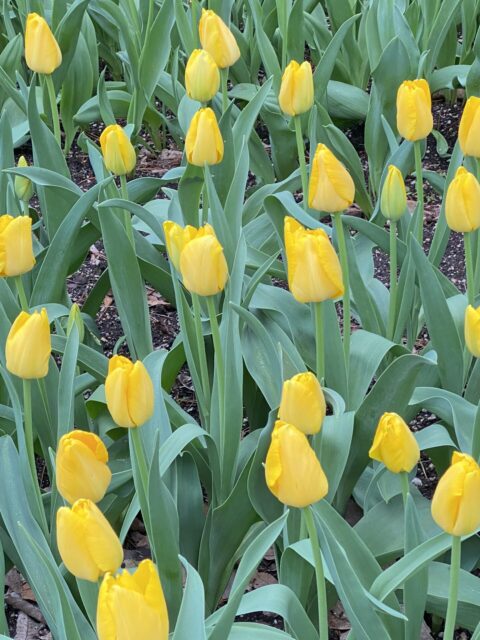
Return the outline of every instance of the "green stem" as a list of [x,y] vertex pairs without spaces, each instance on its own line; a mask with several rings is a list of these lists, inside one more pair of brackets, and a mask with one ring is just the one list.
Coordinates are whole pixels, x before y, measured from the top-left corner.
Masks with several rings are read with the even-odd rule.
[[[135,249],[135,244],[134,239],[132,221],[130,212],[124,208],[124,225],[127,236],[133,248]],[[120,175],[121,196],[125,200],[129,201],[128,190],[126,175]]]
[[316,349],[316,375],[320,383],[323,384],[323,380],[325,377],[325,350],[324,337],[323,314],[323,309],[322,302],[314,303],[315,325]]
[[220,446],[221,454],[223,455],[225,444],[224,403],[225,405],[225,376],[223,352],[219,327],[217,319],[213,296],[207,296],[206,298],[213,341],[215,354],[215,366],[217,377],[218,388],[219,410],[220,438]]
[[472,238],[472,232],[464,233],[464,246],[466,267],[467,283],[467,294],[468,304],[473,306],[475,299],[475,281],[473,261]]
[[150,31],[153,20],[154,4],[154,0],[149,0],[149,7],[148,12],[147,23],[146,34],[148,35]]
[[417,212],[417,232],[416,236],[420,246],[423,246],[423,233],[424,211],[424,201],[423,178],[423,174],[421,150],[421,141],[416,141],[414,144],[415,168],[416,178],[417,204],[418,211]]
[[392,341],[395,331],[396,310],[397,292],[397,242],[396,233],[397,225],[396,221],[390,220],[390,286],[389,309],[387,331],[387,338]]
[[451,564],[450,571],[450,584],[447,611],[443,640],[453,640],[454,634],[458,601],[458,589],[461,554],[461,538],[458,536],[452,536]]
[[29,208],[29,202],[24,200],[21,201],[22,212],[24,216],[29,216],[30,213]]
[[404,472],[401,472],[400,475],[402,490],[402,494],[404,506],[406,509],[407,500],[409,493],[409,482],[408,473]]
[[51,75],[45,75],[45,81],[49,97],[50,107],[54,132],[55,137],[60,147],[61,145],[61,141],[60,126],[58,110],[57,105],[57,99],[53,82],[53,79]]
[[208,407],[210,402],[210,386],[208,368],[205,346],[205,343],[202,329],[200,300],[197,294],[191,293],[194,313],[194,320],[197,346],[199,357],[200,371],[202,382],[202,389]]
[[225,113],[228,107],[227,80],[228,82],[228,67],[220,69],[221,82],[222,100],[222,113]]
[[342,218],[340,214],[333,214],[334,225],[337,236],[337,240],[339,248],[340,260],[342,270],[344,287],[343,306],[343,329],[344,343],[345,365],[347,373],[347,382],[348,380],[350,345],[351,325],[350,300],[349,273],[348,258]]
[[201,224],[203,225],[208,222],[208,212],[209,208],[208,197],[208,193],[206,177],[206,173],[204,171],[204,181],[202,189],[202,207]]
[[15,276],[15,283],[22,310],[28,312],[29,308],[28,302],[23,283],[22,276]]
[[318,606],[319,628],[319,640],[328,640],[329,635],[328,626],[328,613],[326,593],[326,587],[322,559],[319,544],[317,532],[312,514],[311,507],[305,507],[302,511],[310,540],[314,562],[316,579]]
[[297,150],[300,168],[303,196],[303,206],[306,211],[308,208],[308,179],[303,136],[302,134],[301,117],[297,115],[293,117],[295,127]]
[[148,497],[148,479],[149,475],[147,462],[144,449],[139,430],[142,427],[134,427],[129,430],[131,438],[131,443],[138,467],[142,486],[145,497]]

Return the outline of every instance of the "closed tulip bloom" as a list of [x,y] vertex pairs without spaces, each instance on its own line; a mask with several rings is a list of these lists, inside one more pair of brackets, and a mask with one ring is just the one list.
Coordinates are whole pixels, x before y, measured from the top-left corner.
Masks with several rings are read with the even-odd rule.
[[51,353],[51,342],[49,320],[46,310],[42,308],[41,312],[36,311],[31,314],[24,311],[20,312],[13,324],[8,334],[5,348],[6,358],[6,366],[9,372],[23,379],[36,379],[45,377],[48,373],[49,361]]
[[347,208],[353,203],[355,192],[355,188],[353,180],[346,168],[324,144],[318,144],[313,160],[309,186],[308,203],[310,207],[320,211],[332,213],[340,212]]
[[328,491],[328,482],[318,459],[305,434],[294,426],[282,421],[277,421],[272,433],[271,443],[267,455],[265,465],[265,474],[267,486],[279,501],[288,506],[302,508],[315,503],[327,495]]
[[200,49],[195,49],[190,56],[185,69],[185,82],[187,95],[192,99],[201,102],[208,102],[215,96],[219,89],[220,83],[220,76],[219,69],[215,61],[208,51]]
[[405,421],[397,413],[384,413],[381,417],[379,422],[377,428],[372,446],[369,452],[369,456],[373,459],[382,462],[391,473],[409,472],[413,469],[420,459],[420,452],[418,444],[416,440]]
[[461,536],[468,535],[476,531],[480,526],[480,467],[472,457],[464,453],[454,452],[451,465],[440,479],[433,497],[431,507],[432,516],[436,523],[446,532],[455,536]]
[[412,81],[404,81],[400,86],[397,93],[397,129],[401,136],[410,141],[417,141],[426,138],[431,132],[433,128],[433,122],[431,96],[429,85],[425,79],[417,79]]
[[385,218],[395,222],[399,220],[405,212],[407,207],[407,198],[404,180],[401,172],[395,165],[389,165],[386,178],[385,177],[381,195],[381,212]]
[[219,68],[225,68],[233,65],[240,57],[240,51],[234,36],[222,19],[212,10],[207,10],[203,9],[201,18],[199,24],[199,34],[202,47],[212,56]]
[[109,458],[107,449],[102,441],[96,434],[80,430],[74,430],[61,437],[56,454],[56,483],[58,491],[67,502],[72,504],[81,498],[86,498],[97,504],[104,496],[111,481],[111,472],[107,464]]
[[195,227],[188,225],[184,227],[172,221],[168,220],[163,223],[166,244],[168,255],[176,270],[180,272],[180,254],[184,247],[188,242],[196,237],[198,231]]
[[314,92],[312,68],[310,63],[306,61],[301,64],[292,60],[286,68],[283,74],[278,101],[281,109],[285,114],[292,116],[298,115],[306,112],[310,110],[313,104],[314,98]]
[[480,157],[480,97],[472,96],[467,100],[460,122],[458,137],[462,153],[466,156]]
[[28,216],[23,216],[13,217],[9,215],[2,215],[0,218],[0,277],[18,276],[25,273],[29,272],[35,264],[32,241],[31,220]]
[[[26,177],[19,175],[15,175],[14,182],[14,186],[16,195],[18,199],[25,202],[29,202],[33,195],[34,191],[33,183]],[[17,167],[24,168],[29,166],[26,158],[22,155],[18,160]]]
[[154,407],[154,390],[151,378],[142,362],[138,360],[134,363],[125,357],[116,355],[110,358],[107,378],[105,384],[105,391],[107,406],[112,417],[116,424],[125,428],[138,427],[142,425],[153,415]]
[[100,145],[105,165],[108,171],[118,176],[131,173],[135,167],[136,163],[136,156],[134,148],[124,130],[120,125],[114,124],[106,127],[100,137]]
[[480,306],[476,309],[470,305],[468,305],[465,312],[464,332],[466,345],[470,353],[476,358],[480,358]]
[[203,167],[207,165],[214,165],[222,162],[224,151],[224,144],[215,114],[212,109],[207,107],[197,111],[191,121],[185,141],[185,149],[188,162],[193,165]]
[[285,243],[288,268],[288,282],[290,290],[296,300],[303,303],[312,302],[319,302],[329,299],[334,299],[343,295],[344,289],[341,266],[338,258],[327,234],[323,229],[307,230],[293,218],[286,216],[284,226]]
[[56,522],[57,528],[57,544],[60,555],[65,566],[73,575],[80,579],[97,582],[100,576],[108,572],[116,572],[120,567],[123,560],[123,551],[120,541],[108,521],[96,505],[88,499],[80,499],[75,502],[72,507],[62,507],[58,509]]
[[200,296],[209,296],[216,295],[224,289],[228,278],[228,268],[222,247],[218,240],[212,227],[207,224],[198,229],[194,238],[187,242],[180,253],[180,271],[185,289]]
[[308,435],[314,434],[319,432],[326,414],[326,404],[323,392],[320,384],[316,376],[310,372],[299,373],[283,383],[281,401],[278,414],[279,420],[292,424],[304,433]]
[[33,71],[40,74],[50,75],[62,64],[62,54],[58,44],[50,28],[45,19],[36,13],[30,13],[27,17],[25,33],[25,55],[27,66]]
[[450,183],[447,190],[445,205],[445,212],[447,224],[453,231],[460,232],[470,232],[480,228],[480,185],[476,177],[462,166],[457,169],[454,179]]

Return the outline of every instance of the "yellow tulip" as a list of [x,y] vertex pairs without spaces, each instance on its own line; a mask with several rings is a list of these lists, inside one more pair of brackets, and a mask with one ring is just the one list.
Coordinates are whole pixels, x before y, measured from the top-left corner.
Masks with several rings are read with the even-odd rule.
[[397,129],[401,136],[410,141],[416,141],[426,138],[431,132],[433,128],[433,122],[431,97],[429,85],[425,79],[417,79],[412,81],[404,81],[400,86],[397,93]]
[[31,220],[28,216],[23,216],[13,217],[9,215],[2,215],[0,218],[0,277],[17,276],[29,272],[35,264],[32,241]]
[[[15,175],[14,182],[14,186],[16,195],[18,199],[25,202],[29,202],[33,195],[34,191],[33,183],[26,177],[19,175]],[[24,168],[29,166],[26,159],[23,155],[18,159],[17,167]]]
[[97,503],[103,498],[110,483],[112,474],[107,464],[109,458],[107,449],[102,441],[96,434],[80,430],[74,430],[61,437],[56,454],[56,484],[59,492],[65,500],[72,504],[83,497]]
[[25,33],[25,55],[27,66],[36,73],[50,75],[62,64],[62,54],[58,44],[50,28],[45,19],[36,13],[30,13],[27,17]]
[[343,295],[344,289],[341,266],[337,255],[324,229],[307,230],[291,217],[286,216],[284,226],[285,243],[288,268],[288,282],[290,290],[297,301],[304,303],[311,302],[319,302],[329,299],[334,299]]
[[163,224],[168,255],[176,270],[180,272],[180,255],[185,245],[196,237],[198,230],[194,227],[190,225],[183,227],[172,221],[165,221]]
[[313,104],[314,98],[314,90],[312,69],[311,64],[307,61],[300,64],[293,59],[286,68],[283,74],[278,100],[281,110],[286,114],[292,116],[298,115],[306,112],[310,110]]
[[438,526],[451,535],[458,536],[468,535],[476,531],[480,526],[480,504],[479,500],[480,490],[480,467],[472,457],[464,453],[454,452],[451,465],[440,479],[433,497],[431,507],[432,516]]
[[324,395],[320,384],[316,376],[310,372],[300,373],[283,383],[282,395],[278,415],[279,420],[292,424],[304,433],[310,435],[319,432],[326,414],[326,405]]
[[99,593],[97,612],[97,631],[99,640],[129,640],[133,638],[144,640],[167,640],[169,632],[168,612],[160,580],[155,566],[151,560],[143,560],[133,574],[125,570],[115,576],[107,574],[102,583]]
[[197,111],[191,121],[185,141],[185,149],[188,162],[193,165],[203,167],[207,165],[214,165],[222,162],[224,151],[224,144],[215,114],[212,109],[207,107]]
[[202,47],[212,56],[219,68],[225,68],[233,65],[240,57],[240,51],[234,36],[230,30],[220,17],[212,10],[207,10],[203,9],[201,18],[199,24],[199,34]]
[[187,95],[192,99],[203,103],[211,100],[215,96],[219,89],[220,83],[220,76],[219,69],[215,61],[208,51],[200,49],[195,49],[190,56],[185,69],[185,82]]
[[100,145],[105,165],[108,171],[119,176],[131,173],[135,167],[136,163],[136,157],[135,150],[124,130],[119,124],[106,126],[100,137]]
[[343,211],[353,203],[355,192],[355,188],[353,180],[346,168],[324,144],[319,144],[314,155],[309,185],[308,203],[310,207],[320,211],[335,213]]
[[464,332],[466,345],[470,353],[476,358],[480,358],[480,306],[476,309],[470,305],[468,305],[465,312]]
[[322,499],[328,492],[328,482],[320,463],[305,434],[294,426],[281,421],[277,421],[272,433],[271,443],[267,455],[265,465],[265,474],[267,486],[279,501],[289,506],[301,508],[312,504]]
[[395,165],[389,165],[386,177],[382,188],[381,199],[381,212],[385,218],[395,222],[399,220],[405,212],[407,208],[407,198],[404,180],[401,172]]
[[6,356],[6,366],[10,373],[24,379],[36,379],[45,377],[48,373],[49,361],[51,353],[51,342],[49,320],[46,310],[42,308],[41,312],[36,311],[31,314],[23,311],[18,315],[11,328],[7,337],[5,352]]
[[372,447],[370,448],[369,455],[372,459],[382,462],[391,473],[409,472],[413,469],[420,459],[420,452],[418,444],[414,436],[405,422],[397,413],[384,413],[381,417],[377,427]]
[[462,152],[465,156],[472,156],[478,158],[480,157],[480,97],[472,96],[467,100],[460,122],[458,137],[459,142]]
[[470,232],[480,228],[480,185],[476,177],[462,166],[457,169],[454,179],[450,183],[447,190],[445,205],[445,212],[447,224],[453,231],[460,232]]
[[62,507],[58,509],[56,521],[57,531],[57,546],[64,565],[73,575],[80,579],[97,582],[100,576],[108,572],[116,572],[120,567],[123,560],[123,551],[120,541],[108,521],[96,505],[88,499],[80,499],[75,502],[72,507]]
[[153,415],[154,407],[154,390],[151,378],[142,362],[138,360],[134,364],[126,357],[117,355],[110,358],[107,378],[105,384],[105,391],[107,406],[112,417],[116,424],[122,427],[128,428],[141,426]]

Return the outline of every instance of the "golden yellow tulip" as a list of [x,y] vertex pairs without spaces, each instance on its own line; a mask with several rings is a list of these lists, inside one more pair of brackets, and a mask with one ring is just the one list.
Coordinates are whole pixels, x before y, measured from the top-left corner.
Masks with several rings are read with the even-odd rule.
[[75,502],[72,507],[62,507],[58,509],[56,522],[57,528],[57,544],[60,555],[65,566],[76,577],[87,581],[97,582],[100,576],[108,572],[116,572],[120,567],[123,560],[123,551],[120,541],[108,521],[96,505],[88,499],[80,499]]
[[404,81],[400,86],[397,93],[397,127],[399,134],[407,140],[414,142],[426,138],[431,132],[433,128],[433,122],[431,97],[429,85],[425,79],[417,79],[412,81]]
[[2,215],[0,218],[0,277],[18,276],[25,273],[29,272],[35,264],[32,241],[32,224],[31,219],[27,216],[23,216],[13,217],[9,215]]
[[202,47],[212,56],[219,68],[225,68],[233,65],[240,57],[240,51],[234,36],[230,30],[220,17],[212,10],[207,10],[203,9],[201,18],[199,24],[199,34]]
[[56,484],[59,492],[65,500],[72,504],[83,497],[97,503],[103,498],[110,483],[112,474],[107,464],[109,458],[107,449],[102,441],[96,434],[80,430],[74,430],[61,437],[56,454]]
[[193,165],[203,167],[207,165],[214,165],[222,162],[224,151],[224,144],[215,114],[212,109],[207,107],[197,111],[191,121],[185,141],[185,149],[188,162]]
[[135,150],[124,130],[120,125],[114,124],[106,127],[100,137],[100,144],[105,166],[113,174],[119,176],[131,173],[135,167],[136,163],[136,157]]
[[[29,202],[33,195],[34,191],[33,183],[26,177],[19,175],[15,175],[14,182],[14,186],[16,195],[18,199],[25,202]],[[26,159],[23,155],[18,159],[17,167],[24,168],[29,166]]]
[[468,305],[465,312],[464,332],[466,345],[470,353],[476,358],[480,358],[480,306],[476,309],[470,305]]
[[300,64],[293,59],[286,68],[283,74],[278,100],[281,110],[286,114],[292,116],[299,115],[310,110],[313,104],[314,98],[314,90],[312,69],[311,64],[307,61]]
[[447,224],[453,231],[460,232],[470,232],[480,228],[480,185],[476,177],[462,166],[457,169],[454,179],[450,183],[447,190],[445,205],[445,212]]
[[284,226],[285,243],[288,268],[288,282],[290,290],[297,301],[304,303],[311,302],[319,302],[329,299],[334,299],[343,295],[344,291],[341,266],[337,255],[324,229],[307,230],[291,217],[286,216]]
[[51,353],[51,341],[49,321],[46,310],[42,308],[41,312],[36,311],[31,314],[23,311],[18,315],[11,328],[7,337],[5,352],[6,356],[6,365],[9,372],[23,379],[36,379],[45,377],[48,373],[49,361]]
[[462,152],[465,156],[472,156],[478,158],[480,157],[480,97],[472,96],[467,100],[460,122],[458,137],[459,142]]
[[220,84],[220,76],[219,69],[215,61],[208,51],[200,49],[195,49],[189,57],[185,70],[185,82],[187,95],[192,99],[203,103],[212,100],[218,91]]
[[62,64],[62,54],[58,44],[50,28],[45,19],[36,13],[30,13],[27,17],[25,33],[25,55],[27,66],[33,71],[40,74],[50,75]]
[[143,560],[133,574],[125,570],[115,576],[108,574],[104,577],[99,593],[97,612],[97,631],[99,640],[129,640],[133,638],[144,640],[168,640],[169,630],[168,612],[160,580],[155,566],[151,560]]
[[353,202],[355,194],[355,188],[353,180],[346,168],[324,144],[319,144],[314,155],[309,185],[308,202],[310,208],[331,213],[338,213],[349,207]]
[[404,180],[401,172],[395,165],[389,165],[382,189],[381,198],[381,212],[385,218],[395,222],[399,220],[407,210],[407,198]]
[[309,435],[319,432],[326,414],[326,404],[323,392],[320,384],[316,376],[310,372],[299,373],[283,383],[281,400],[278,415],[279,420],[293,425],[306,434]]
[[480,490],[480,467],[472,457],[464,453],[454,452],[451,465],[440,479],[434,494],[431,505],[432,516],[438,526],[451,535],[458,536],[468,535],[476,531],[480,526],[480,504],[479,500]]
[[184,227],[172,221],[168,220],[163,223],[163,227],[165,235],[166,246],[169,258],[177,271],[180,271],[180,255],[185,245],[196,237],[198,231],[195,227],[188,225]]
[[141,361],[137,360],[135,364],[125,357],[116,355],[110,358],[107,378],[105,384],[105,391],[107,406],[112,417],[116,424],[122,427],[128,428],[141,426],[153,415],[154,407],[154,390],[152,381],[147,370]]
[[370,448],[369,455],[372,459],[382,462],[391,473],[409,472],[413,469],[420,459],[420,452],[418,444],[414,436],[405,422],[397,413],[384,413],[381,417],[377,427],[372,447]]

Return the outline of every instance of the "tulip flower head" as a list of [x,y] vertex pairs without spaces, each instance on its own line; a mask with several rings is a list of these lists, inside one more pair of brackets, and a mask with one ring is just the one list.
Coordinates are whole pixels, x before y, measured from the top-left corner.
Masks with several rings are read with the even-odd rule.
[[310,110],[313,104],[314,98],[314,90],[312,69],[311,64],[307,61],[300,64],[293,59],[286,68],[283,74],[278,101],[281,109],[285,114],[294,117]]
[[36,379],[45,377],[48,373],[49,361],[51,353],[51,342],[49,320],[46,310],[42,308],[41,312],[36,311],[31,314],[23,311],[18,315],[11,328],[7,337],[5,350],[6,358],[6,366],[9,372],[23,379]]
[[213,99],[219,89],[220,83],[220,76],[219,69],[214,59],[208,51],[201,49],[195,49],[190,56],[185,69],[185,82],[187,95],[192,99],[204,103]]
[[397,127],[399,134],[407,140],[414,142],[425,138],[431,133],[433,126],[432,106],[430,89],[426,79],[417,79],[412,81],[404,81],[400,86],[397,92]]
[[25,33],[25,57],[27,65],[32,71],[41,74],[50,75],[62,64],[62,54],[59,46],[50,28],[45,19],[36,13],[30,13],[27,17]]
[[99,509],[91,500],[81,499],[74,503],[72,507],[61,507],[57,512],[57,546],[63,562],[68,570],[78,578],[94,582],[98,581],[99,577],[108,572],[116,572],[121,566],[123,559],[123,551],[120,541],[108,521]]
[[152,381],[143,363],[138,360],[134,363],[124,356],[115,355],[109,361],[108,374],[105,383],[105,391],[107,406],[114,421],[118,426],[126,428],[138,427],[144,424],[153,415],[154,407],[154,390]]
[[460,123],[458,138],[462,153],[466,156],[470,156],[480,158],[480,97],[472,96],[467,99]]
[[233,65],[240,57],[240,51],[234,36],[222,19],[212,10],[207,10],[203,9],[201,18],[199,24],[199,35],[202,48],[206,50],[214,59],[218,67],[222,69]]
[[303,303],[312,302],[319,302],[329,299],[334,299],[343,295],[344,289],[341,266],[338,258],[327,234],[323,229],[307,230],[293,218],[286,216],[284,226],[285,245],[288,268],[288,282],[290,290],[296,300]]
[[281,401],[278,414],[279,420],[292,424],[308,436],[319,432],[326,414],[326,404],[323,392],[320,384],[316,376],[311,371],[297,374],[283,383]]
[[35,266],[35,260],[33,252],[32,235],[32,224],[31,219],[27,216],[23,216],[13,217],[7,214],[0,216],[0,277],[5,277],[18,276],[28,272]]
[[99,640],[128,640],[132,638],[137,638],[143,640],[168,640],[169,630],[168,612],[160,580],[155,566],[151,560],[143,560],[132,574],[124,570],[115,576],[109,573],[105,576],[101,585],[99,593],[97,612],[97,631]]
[[337,213],[343,211],[353,203],[355,192],[355,188],[353,180],[346,168],[324,144],[319,144],[314,155],[309,185],[308,202],[310,208],[331,213]]
[[201,167],[218,164],[222,161],[224,153],[224,144],[214,111],[208,107],[198,110],[191,121],[185,140],[185,150],[187,159],[190,164]]
[[117,176],[126,175],[130,173],[134,170],[136,163],[136,157],[135,150],[130,140],[121,126],[116,124],[106,126],[100,137],[100,145],[106,169]]
[[454,179],[450,183],[447,190],[445,205],[445,213],[448,226],[453,230],[457,232],[470,232],[480,228],[480,184],[475,176],[462,166],[457,169]]
[[107,449],[102,441],[96,434],[80,430],[74,430],[61,437],[56,454],[56,479],[57,489],[64,499],[71,504],[82,498],[86,498],[95,503],[99,502],[104,496],[110,483],[112,474],[107,464],[109,458]]
[[373,459],[382,462],[391,473],[409,472],[415,467],[420,458],[420,452],[418,444],[414,436],[405,422],[397,413],[384,413],[381,417],[379,422],[377,428],[372,446],[369,452],[369,456]]
[[480,307],[476,308],[468,304],[465,313],[464,332],[466,345],[470,353],[476,358],[480,358]]
[[395,165],[389,165],[382,189],[381,198],[381,212],[386,219],[396,222],[403,216],[407,208],[407,198],[404,180],[401,172]]
[[[15,175],[14,182],[14,186],[16,195],[18,199],[25,202],[29,202],[33,195],[34,191],[33,183],[27,177],[19,175]],[[23,155],[18,159],[17,167],[24,168],[29,166],[26,159]]]
[[464,453],[454,452],[451,465],[440,479],[434,494],[431,505],[432,516],[436,523],[446,532],[455,536],[461,536],[468,535],[476,531],[480,526],[480,504],[478,499],[480,494],[480,467],[472,457]]

